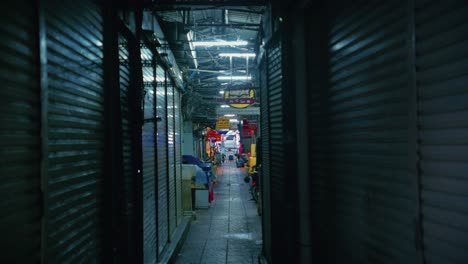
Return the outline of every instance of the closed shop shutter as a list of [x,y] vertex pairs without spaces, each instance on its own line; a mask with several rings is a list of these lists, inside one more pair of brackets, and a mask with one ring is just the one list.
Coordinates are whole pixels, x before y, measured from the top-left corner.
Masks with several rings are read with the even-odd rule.
[[465,1],[416,1],[416,52],[417,78],[419,98],[420,157],[422,196],[422,213],[424,246],[426,263],[466,263],[468,258],[468,158],[466,154],[468,150],[468,22],[468,6]]
[[409,104],[408,42],[408,14],[406,1],[395,1],[381,2],[363,1],[352,8],[345,9],[337,16],[332,19],[329,35],[330,69],[329,89],[326,93],[327,103],[329,145],[327,145],[327,172],[334,181],[329,188],[335,192],[335,203],[336,253],[337,263],[416,263],[416,252],[414,244],[414,215],[416,203],[414,199],[414,177],[408,170],[408,118]]
[[[124,186],[123,189],[124,190],[125,214],[127,217],[131,217],[135,215],[134,196],[134,188],[132,172],[133,171],[132,158],[133,154],[132,141],[132,120],[130,110],[129,94],[130,90],[130,82],[131,76],[129,61],[129,44],[127,39],[123,35],[119,33],[119,55],[120,65],[119,69],[120,99],[120,103],[122,119],[122,149]],[[131,231],[129,231],[130,241],[132,237]]]
[[168,186],[167,182],[168,178],[168,172],[167,165],[168,167],[167,138],[167,129],[166,92],[165,81],[164,83],[165,74],[164,70],[158,66],[157,71],[157,116],[162,119],[157,122],[157,144],[158,166],[157,170],[158,172],[158,246],[159,254],[163,250],[168,240],[169,231],[168,229],[169,225],[168,216]]
[[267,162],[269,180],[271,200],[271,216],[272,238],[271,250],[273,255],[278,256],[281,249],[285,234],[283,224],[285,220],[283,216],[283,210],[275,210],[275,208],[285,208],[285,177],[284,164],[285,160],[284,151],[284,125],[282,73],[282,61],[281,42],[277,40],[267,48],[267,83],[268,91],[267,108],[269,121],[268,128],[268,141],[265,145],[270,144],[267,148],[269,155],[264,158]]
[[174,107],[175,129],[175,161],[176,177],[175,175],[176,181],[176,197],[177,219],[177,225],[179,225],[182,219],[182,213],[183,215],[182,206],[182,194],[181,190],[182,186],[182,170],[181,163],[182,165],[181,154],[181,133],[182,135],[181,126],[181,113],[180,92],[176,89],[174,89]]
[[145,86],[144,95],[144,122],[142,132],[143,166],[143,229],[144,263],[151,263],[156,260],[157,245],[156,228],[156,207],[155,184],[156,173],[155,162],[156,158],[155,153],[156,136],[155,125],[155,87],[152,81],[155,79],[154,72],[154,68],[152,62],[151,64],[152,54],[148,49],[141,49],[141,56],[144,60],[143,65],[143,77]]
[[40,179],[40,125],[41,115],[38,61],[38,43],[37,20],[35,8],[29,1],[15,1],[15,5],[5,0],[0,5],[0,68],[0,184],[0,232],[2,236],[0,243],[1,250],[0,263],[40,263],[41,214]]
[[47,1],[46,8],[47,43],[49,94],[49,161],[47,203],[47,262],[54,263],[100,262],[102,247],[102,192],[104,136],[104,112],[102,55],[102,21],[100,9],[89,1]]
[[[262,157],[261,180],[260,185],[262,189],[262,209],[263,219],[262,217],[264,248],[266,257],[271,258],[271,210],[270,179],[270,130],[268,103],[268,90],[266,65],[265,58],[261,64],[259,69],[260,71],[260,107],[261,111],[260,122],[261,122],[260,129],[260,135],[262,143]],[[271,259],[269,259],[270,263]]]
[[176,207],[176,202],[175,183],[176,185],[175,176],[175,137],[174,102],[174,87],[172,81],[168,80],[167,97],[167,106],[168,142],[168,164],[169,186],[168,190],[169,204],[169,223],[170,237],[174,233],[176,225],[176,214],[177,216]]

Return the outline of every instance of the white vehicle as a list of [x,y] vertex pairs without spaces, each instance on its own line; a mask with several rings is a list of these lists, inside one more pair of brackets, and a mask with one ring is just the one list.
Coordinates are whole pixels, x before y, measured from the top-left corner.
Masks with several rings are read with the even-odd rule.
[[236,132],[228,132],[224,137],[223,144],[224,142],[224,146],[227,150],[238,149],[239,145],[238,142],[238,138]]

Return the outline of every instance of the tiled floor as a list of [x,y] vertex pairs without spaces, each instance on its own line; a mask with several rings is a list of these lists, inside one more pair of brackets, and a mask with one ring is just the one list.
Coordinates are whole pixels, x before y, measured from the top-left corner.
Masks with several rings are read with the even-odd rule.
[[258,263],[257,258],[261,251],[262,243],[260,218],[257,214],[255,202],[251,198],[249,191],[250,184],[242,181],[246,173],[245,169],[237,168],[234,162],[227,162],[218,168],[218,185],[214,187],[215,195],[215,199],[210,209],[198,209],[196,212],[197,218],[191,223],[191,229],[183,246],[177,258],[176,263],[184,264],[189,263],[211,263],[215,264],[228,263],[250,263],[248,264]]

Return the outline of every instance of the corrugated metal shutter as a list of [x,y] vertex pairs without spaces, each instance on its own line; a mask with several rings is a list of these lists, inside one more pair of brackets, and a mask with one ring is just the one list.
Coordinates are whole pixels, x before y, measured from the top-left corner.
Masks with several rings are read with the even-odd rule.
[[175,153],[176,175],[176,191],[177,221],[177,225],[179,225],[182,219],[182,213],[183,215],[182,206],[182,194],[181,190],[182,186],[182,170],[181,163],[182,165],[181,154],[181,137],[182,133],[181,120],[181,101],[180,92],[176,89],[174,89],[174,99],[175,97],[174,106],[175,130]]
[[468,6],[465,1],[417,1],[416,14],[416,50],[417,78],[419,97],[419,113],[421,169],[422,203],[424,246],[426,263],[466,263],[468,259],[468,159],[466,154],[468,150],[468,22]]
[[[151,81],[149,82],[145,82],[144,99],[144,123],[142,131],[143,165],[143,225],[144,263],[153,263],[156,259],[157,246],[156,217],[156,202],[155,189],[156,167],[155,159],[156,143],[155,118],[155,87]],[[141,49],[141,57],[144,58],[146,63],[143,63],[143,77],[144,81],[154,80],[155,78],[152,65],[147,63],[151,61],[152,53],[147,49]]]
[[168,162],[167,145],[167,131],[166,125],[167,121],[166,100],[166,90],[164,82],[165,74],[163,69],[158,66],[157,71],[157,115],[162,120],[157,122],[157,136],[158,174],[158,248],[161,253],[168,240],[168,236],[169,232],[168,227],[168,192],[167,190],[168,186],[167,182],[168,172],[167,166]]
[[167,109],[168,131],[168,152],[169,186],[169,223],[170,235],[172,236],[175,230],[177,220],[176,219],[177,212],[176,211],[176,194],[175,165],[175,136],[174,103],[174,87],[172,81],[168,80],[167,99]]
[[[262,201],[262,212],[263,216],[262,219],[264,248],[266,257],[271,257],[271,231],[271,206],[272,208],[270,190],[270,130],[268,103],[268,95],[267,70],[266,59],[264,59],[261,64],[259,69],[260,71],[260,97],[261,117],[260,134],[262,142],[262,162],[261,175]],[[270,258],[268,262],[272,262]]]
[[125,215],[128,217],[135,215],[135,211],[133,203],[134,199],[133,183],[132,178],[132,141],[131,136],[132,132],[131,119],[129,105],[130,75],[128,40],[123,35],[119,33],[119,50],[120,70],[119,74],[120,90],[120,103],[122,118],[122,147],[123,169],[125,200]]
[[28,1],[16,1],[14,6],[9,2],[3,2],[0,6],[0,67],[0,183],[0,232],[2,236],[0,243],[2,250],[0,262],[7,263],[14,261],[21,263],[39,263],[39,258],[41,230],[40,163],[40,124],[41,116],[38,62],[38,33],[36,27],[38,20],[36,16],[34,6]]
[[169,199],[169,235],[172,235],[174,233],[177,221],[176,216],[177,215],[176,208],[176,202],[175,183],[176,185],[175,176],[175,146],[174,141],[175,137],[174,132],[175,132],[174,127],[175,124],[174,119],[174,86],[171,81],[168,80],[167,85],[167,145],[168,149],[169,173],[169,191],[168,195]]
[[[283,96],[281,58],[281,42],[278,41],[269,48],[267,55],[268,55],[267,72],[268,80],[268,96],[269,124],[270,132],[269,130],[270,158],[270,169],[272,203],[275,204],[276,202],[283,203],[285,199],[284,186],[284,129],[283,124],[284,120],[283,111]],[[276,218],[273,214],[272,218]]]
[[408,48],[406,40],[408,36],[408,21],[407,2],[403,1],[376,2],[364,1],[350,9],[343,9],[340,15],[335,18],[331,24],[329,44],[330,60],[330,88],[328,92],[329,140],[327,161],[329,177],[334,178],[336,232],[337,236],[335,242],[336,247],[337,263],[416,263],[414,241],[414,215],[415,209],[413,176],[408,172],[408,113],[409,109],[408,96]]
[[100,262],[102,246],[102,177],[104,141],[104,112],[102,55],[102,21],[100,9],[89,1],[47,1],[46,7],[49,95],[49,179],[47,198],[47,244],[48,262],[59,263]]
[[285,165],[284,128],[284,113],[282,63],[281,41],[277,39],[267,48],[267,71],[268,97],[267,108],[269,120],[269,133],[268,137],[269,151],[270,155],[263,160],[268,159],[270,185],[271,209],[272,242],[271,246],[272,254],[276,256],[280,256],[279,251],[285,248],[283,244],[286,234],[284,224],[285,220],[284,211],[277,208],[286,208],[285,177]]

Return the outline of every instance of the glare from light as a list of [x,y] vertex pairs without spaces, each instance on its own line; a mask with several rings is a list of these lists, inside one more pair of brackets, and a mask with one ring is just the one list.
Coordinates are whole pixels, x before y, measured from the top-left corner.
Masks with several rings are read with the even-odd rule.
[[[233,117],[237,115],[234,114],[225,114],[224,117]],[[236,118],[236,120],[237,120],[237,119]]]
[[222,57],[254,57],[257,55],[254,53],[220,53],[219,56]]
[[251,76],[218,76],[217,79],[220,80],[251,80]]
[[230,83],[221,83],[221,85],[228,85]]
[[230,122],[238,122],[238,120],[236,119],[229,119]]
[[221,108],[229,108],[231,106],[227,105],[221,105]]
[[246,41],[196,41],[192,42],[194,46],[235,46],[244,46],[248,45],[248,42]]
[[224,91],[219,91],[219,94],[224,94],[226,92]]

